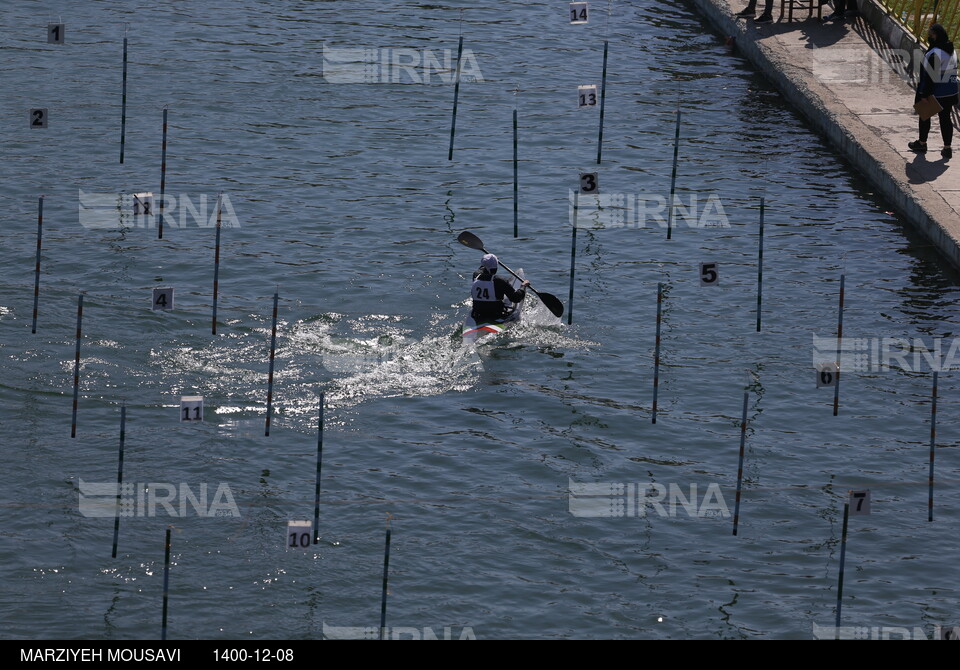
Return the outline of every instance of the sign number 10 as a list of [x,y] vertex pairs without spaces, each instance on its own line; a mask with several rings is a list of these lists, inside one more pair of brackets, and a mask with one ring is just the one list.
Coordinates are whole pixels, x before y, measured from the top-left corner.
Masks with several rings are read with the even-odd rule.
[[287,534],[286,550],[295,549],[304,549],[308,548],[313,544],[312,539],[312,522],[308,521],[288,521]]

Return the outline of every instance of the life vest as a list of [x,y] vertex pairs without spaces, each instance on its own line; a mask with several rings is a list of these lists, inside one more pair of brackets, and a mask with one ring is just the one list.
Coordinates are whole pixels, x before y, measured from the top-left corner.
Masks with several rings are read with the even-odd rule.
[[495,286],[491,275],[491,278],[486,280],[476,279],[472,282],[471,295],[474,302],[501,302],[496,296]]
[[929,73],[934,80],[933,95],[937,97],[949,97],[958,93],[958,67],[956,51],[950,54],[936,46],[930,50],[930,54],[934,54],[939,58],[940,64],[940,71],[937,73]]

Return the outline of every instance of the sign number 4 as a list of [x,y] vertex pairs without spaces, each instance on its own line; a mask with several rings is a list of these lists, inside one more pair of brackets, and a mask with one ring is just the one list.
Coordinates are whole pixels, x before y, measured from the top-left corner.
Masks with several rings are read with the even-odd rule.
[[165,311],[172,310],[174,305],[174,288],[155,288],[153,291],[153,311]]

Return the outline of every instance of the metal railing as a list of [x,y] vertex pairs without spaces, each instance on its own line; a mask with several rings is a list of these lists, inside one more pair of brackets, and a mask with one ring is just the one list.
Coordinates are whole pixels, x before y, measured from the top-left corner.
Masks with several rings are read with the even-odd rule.
[[887,13],[904,25],[909,33],[916,37],[921,44],[927,45],[926,33],[930,25],[937,23],[943,25],[952,41],[956,41],[960,27],[960,0],[877,0],[881,5],[887,9]]

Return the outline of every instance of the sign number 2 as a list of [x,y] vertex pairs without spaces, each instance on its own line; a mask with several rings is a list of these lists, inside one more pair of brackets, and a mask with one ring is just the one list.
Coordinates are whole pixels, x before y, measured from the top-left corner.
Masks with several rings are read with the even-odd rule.
[[30,128],[48,128],[48,119],[47,108],[32,108],[29,113],[30,121]]

